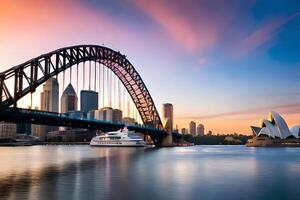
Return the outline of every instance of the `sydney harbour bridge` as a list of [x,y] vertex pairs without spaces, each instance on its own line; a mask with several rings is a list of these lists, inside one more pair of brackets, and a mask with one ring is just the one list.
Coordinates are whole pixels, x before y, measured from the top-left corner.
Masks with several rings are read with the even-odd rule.
[[72,118],[61,113],[57,113],[30,109],[18,108],[18,101],[27,95],[32,95],[37,89],[41,85],[51,78],[63,74],[63,83],[65,76],[65,72],[70,69],[70,81],[72,78],[72,67],[77,67],[77,82],[85,78],[83,70],[83,77],[79,77],[78,68],[79,64],[83,64],[83,68],[88,61],[90,70],[89,77],[91,77],[91,66],[95,67],[94,72],[95,77],[94,80],[96,85],[96,72],[98,67],[101,66],[112,72],[127,91],[133,102],[143,124],[144,125],[131,125],[127,128],[150,136],[156,146],[171,145],[173,133],[164,129],[161,119],[153,100],[144,82],[139,74],[125,56],[118,52],[104,46],[92,45],[78,45],[59,49],[32,59],[24,63],[11,68],[1,73],[0,74],[0,121],[15,123],[23,123],[80,128],[92,129],[104,131],[110,131],[119,129],[124,127],[125,123],[120,123],[82,118]]

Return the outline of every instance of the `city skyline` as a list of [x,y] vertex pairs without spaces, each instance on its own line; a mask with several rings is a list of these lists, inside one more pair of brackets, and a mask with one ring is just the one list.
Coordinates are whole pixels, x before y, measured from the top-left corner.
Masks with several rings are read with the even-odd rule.
[[[0,9],[0,69],[3,71],[39,55],[64,46],[86,43],[104,45],[117,50],[126,55],[143,78],[161,114],[162,104],[168,102],[174,104],[174,125],[178,125],[180,129],[187,126],[191,120],[203,123],[207,129],[215,133],[229,133],[236,132],[250,134],[249,124],[259,124],[257,119],[265,118],[267,111],[273,110],[282,114],[290,127],[299,123],[299,100],[300,94],[296,91],[300,84],[298,79],[299,71],[299,59],[297,55],[300,49],[298,41],[300,17],[300,7],[299,3],[272,1],[272,4],[265,2],[252,0],[228,4],[214,1],[192,1],[187,5],[182,1],[176,1],[166,9],[167,1],[111,1],[107,2],[85,1],[42,1],[30,0],[25,2],[4,0]],[[38,105],[39,98],[34,98],[33,108]],[[210,12],[212,8],[220,12]],[[40,86],[36,95],[42,90]],[[179,9],[182,15],[177,15]],[[45,28],[44,23],[50,24]],[[64,7],[70,8],[67,12]]]

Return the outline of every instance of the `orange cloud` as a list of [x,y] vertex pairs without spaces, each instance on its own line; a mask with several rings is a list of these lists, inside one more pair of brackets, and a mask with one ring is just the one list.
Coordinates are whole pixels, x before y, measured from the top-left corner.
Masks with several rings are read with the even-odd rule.
[[160,25],[164,28],[171,37],[176,42],[186,50],[189,52],[202,51],[206,48],[211,47],[216,41],[218,37],[218,32],[216,24],[209,20],[209,16],[197,16],[196,22],[195,19],[188,18],[184,15],[178,10],[174,7],[172,7],[172,3],[166,3],[166,1],[159,1],[135,0],[134,2],[138,8],[139,8],[150,17]]
[[264,112],[267,112],[271,110],[274,110],[280,113],[285,114],[289,114],[300,113],[300,103],[295,103],[297,104],[292,104],[280,105],[272,106],[258,107],[240,111],[227,112],[223,113],[219,113],[210,115],[196,116],[191,116],[181,117],[179,118],[198,119],[208,119],[212,118],[229,117],[242,115],[257,114]]

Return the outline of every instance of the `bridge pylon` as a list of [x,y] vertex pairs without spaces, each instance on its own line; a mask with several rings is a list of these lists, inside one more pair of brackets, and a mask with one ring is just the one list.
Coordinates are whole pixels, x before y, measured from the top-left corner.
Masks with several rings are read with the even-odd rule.
[[173,146],[173,134],[172,136],[173,129],[171,124],[172,124],[171,120],[167,120],[167,121],[164,127],[168,134],[166,135],[168,136],[163,137],[161,140],[161,146],[164,147],[169,147]]
[[161,143],[161,145],[159,146],[164,147],[170,147],[174,146],[173,141],[173,139],[172,132],[168,132],[168,135],[162,138]]

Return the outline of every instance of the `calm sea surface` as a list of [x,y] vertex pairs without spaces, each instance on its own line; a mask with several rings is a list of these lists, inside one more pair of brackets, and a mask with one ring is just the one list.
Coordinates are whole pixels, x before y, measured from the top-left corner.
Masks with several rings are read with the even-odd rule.
[[92,148],[88,146],[35,146],[31,147],[0,147],[0,199],[76,199],[125,199],[176,199],[180,200],[191,199],[231,199],[248,200],[260,199],[264,200],[287,199],[300,199],[300,148],[247,148],[243,146],[199,146],[189,147],[153,149],[135,148]]

